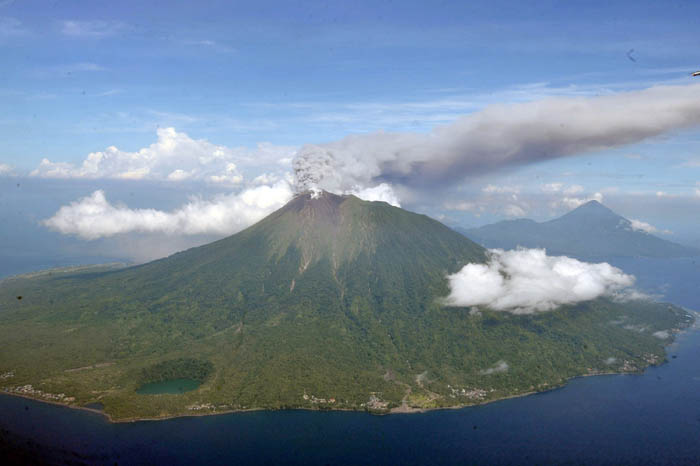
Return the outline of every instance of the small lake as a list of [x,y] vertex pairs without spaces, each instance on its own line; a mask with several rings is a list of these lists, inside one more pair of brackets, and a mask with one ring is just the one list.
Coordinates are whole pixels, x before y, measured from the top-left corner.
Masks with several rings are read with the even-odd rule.
[[138,389],[136,393],[143,395],[172,394],[180,394],[197,389],[201,383],[192,379],[186,379],[178,379],[155,382],[145,384]]
[[261,411],[114,424],[98,414],[0,394],[0,428],[11,431],[23,445],[30,439],[56,464],[78,459],[89,464],[376,464],[595,464],[700,464],[700,331],[682,334],[669,349],[669,363],[648,369],[643,375],[617,375],[577,378],[561,389],[470,408],[427,412],[423,414],[397,414],[378,416],[357,412]]
[[[622,464],[695,465],[700,463],[700,331],[683,333],[668,349],[669,362],[638,375],[614,375],[577,378],[561,389],[471,408],[382,416],[375,416],[357,412],[261,411],[114,424],[98,414],[0,394],[0,452],[5,444],[30,445],[41,461],[59,464],[266,464],[483,464],[490,465],[571,464],[616,465]],[[638,277],[638,286],[648,292],[665,294],[665,300],[700,311],[700,265],[691,260],[625,259],[611,262]]]

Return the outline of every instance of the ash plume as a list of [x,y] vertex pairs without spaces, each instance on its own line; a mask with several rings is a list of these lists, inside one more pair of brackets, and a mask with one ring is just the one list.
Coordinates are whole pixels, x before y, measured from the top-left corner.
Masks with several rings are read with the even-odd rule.
[[312,186],[336,192],[373,186],[382,182],[412,186],[442,186],[460,181],[468,177],[516,166],[623,146],[700,124],[700,84],[680,86],[658,86],[643,90],[598,97],[563,97],[506,105],[492,105],[480,111],[462,117],[450,124],[436,127],[428,134],[380,132],[360,135],[352,135],[331,143],[302,146],[292,163],[298,190],[305,190]]

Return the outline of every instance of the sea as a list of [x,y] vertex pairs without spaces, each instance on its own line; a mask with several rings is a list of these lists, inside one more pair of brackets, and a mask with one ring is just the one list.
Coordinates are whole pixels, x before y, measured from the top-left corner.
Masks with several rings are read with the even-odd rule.
[[[359,412],[263,411],[126,423],[112,423],[99,414],[0,394],[0,450],[13,460],[31,458],[58,464],[315,464],[390,464],[394,465],[467,464],[503,465],[562,464],[620,465],[624,464],[667,465],[700,464],[700,331],[691,330],[679,335],[668,349],[668,362],[637,375],[611,375],[577,378],[556,390],[475,407],[432,411],[424,413],[377,416]],[[609,261],[637,278],[637,287],[661,300],[700,311],[700,259],[655,259],[623,258]]]

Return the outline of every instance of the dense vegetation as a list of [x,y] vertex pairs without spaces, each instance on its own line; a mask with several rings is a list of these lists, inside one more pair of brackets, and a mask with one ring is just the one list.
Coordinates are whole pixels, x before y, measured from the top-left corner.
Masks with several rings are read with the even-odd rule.
[[140,382],[142,384],[179,379],[191,379],[200,382],[204,382],[209,375],[213,372],[213,364],[209,361],[204,361],[191,358],[180,358],[176,359],[163,361],[145,368],[141,371]]
[[[436,299],[448,293],[445,276],[468,262],[483,262],[485,250],[438,222],[385,204],[325,194],[319,200],[302,195],[254,226],[234,236],[137,267],[59,271],[9,279],[0,283],[0,377],[0,387],[11,391],[30,383],[38,398],[60,393],[76,398],[70,403],[83,404],[99,401],[113,418],[154,417],[235,409],[304,407],[383,410],[399,406],[436,407],[472,404],[555,386],[575,375],[613,371],[635,371],[664,360],[664,344],[671,340],[654,332],[679,330],[693,320],[684,310],[644,301],[621,304],[599,300],[536,315],[515,315],[483,309],[443,308]],[[179,395],[140,395],[135,392],[147,373],[153,380],[185,375],[177,369],[186,367],[202,375],[199,389]]]

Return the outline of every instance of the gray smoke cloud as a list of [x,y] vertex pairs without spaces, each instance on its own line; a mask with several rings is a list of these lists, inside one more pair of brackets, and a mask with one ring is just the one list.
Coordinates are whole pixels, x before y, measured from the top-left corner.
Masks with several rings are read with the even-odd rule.
[[644,90],[599,97],[571,97],[549,98],[533,102],[490,106],[481,111],[462,117],[450,124],[436,127],[428,134],[383,132],[349,136],[335,142],[303,146],[296,155],[293,166],[299,190],[317,187],[336,192],[365,188],[383,182],[402,184],[410,186],[450,184],[471,176],[520,165],[618,147],[700,124],[700,84],[679,86],[657,86]]

